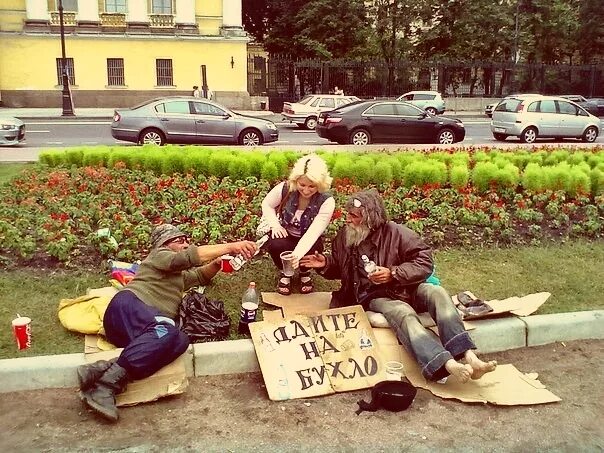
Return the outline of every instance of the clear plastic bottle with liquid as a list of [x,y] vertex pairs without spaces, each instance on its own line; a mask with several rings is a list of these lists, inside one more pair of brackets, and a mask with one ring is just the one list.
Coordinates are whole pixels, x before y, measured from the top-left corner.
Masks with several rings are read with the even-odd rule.
[[[242,268],[244,264],[248,261],[242,254],[238,254],[230,260],[230,264],[234,271],[237,271]],[[265,245],[269,238],[268,233],[256,241],[257,250],[253,256],[255,256],[260,252],[261,247]]]
[[370,275],[376,271],[377,271],[377,266],[375,262],[369,259],[367,255],[362,255],[361,258],[363,262],[364,270],[366,271],[367,275]]
[[239,334],[249,334],[249,323],[253,322],[255,321],[259,304],[259,296],[255,282],[250,282],[248,287],[242,297],[242,302],[240,314],[240,320],[238,330]]

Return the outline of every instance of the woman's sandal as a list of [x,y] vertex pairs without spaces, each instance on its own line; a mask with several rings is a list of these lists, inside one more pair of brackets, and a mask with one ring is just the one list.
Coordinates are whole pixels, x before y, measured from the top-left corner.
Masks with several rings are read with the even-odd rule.
[[310,271],[306,271],[308,272],[301,272],[300,275],[300,290],[301,294],[308,294],[313,292],[314,291],[314,287]]
[[[287,296],[291,294],[291,277],[286,276],[281,272],[279,276],[278,286],[277,288],[277,292],[282,295]],[[284,280],[288,281],[286,282],[282,281]]]

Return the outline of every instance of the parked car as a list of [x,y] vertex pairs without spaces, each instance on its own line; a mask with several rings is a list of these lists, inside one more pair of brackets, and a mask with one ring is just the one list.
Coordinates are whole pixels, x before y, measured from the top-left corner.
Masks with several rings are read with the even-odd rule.
[[567,99],[572,101],[578,105],[582,107],[594,116],[598,116],[599,112],[598,106],[597,102],[595,102],[580,95],[560,95],[559,97]]
[[321,112],[331,110],[361,99],[355,96],[330,95],[316,94],[313,95],[307,95],[297,102],[285,102],[282,111],[283,119],[292,123],[296,123],[300,128],[314,130],[316,126],[317,118]]
[[401,101],[405,101],[417,106],[429,113],[435,115],[444,113],[445,109],[445,103],[440,93],[435,91],[410,91],[398,97],[397,100]]
[[0,116],[0,145],[15,145],[25,140],[25,126],[24,122],[17,118],[5,116]]
[[166,143],[184,144],[203,143],[233,143],[250,146],[255,146],[278,140],[278,131],[276,125],[269,120],[238,114],[215,102],[190,96],[174,96],[149,100],[132,108],[115,110],[111,127],[112,136],[117,139],[142,144],[151,144],[162,145]]
[[597,109],[597,116],[601,117],[604,116],[604,98],[590,98],[587,100],[592,102],[596,105]]
[[438,116],[432,116],[420,108],[409,103],[395,100],[383,101],[359,101],[319,115],[316,131],[319,136],[341,144],[348,143],[355,145],[366,145],[372,143],[429,143],[450,144],[464,140],[465,135],[465,129],[463,124],[460,120]]
[[[485,107],[484,113],[490,118],[492,117],[492,113],[495,108],[501,101],[500,99],[499,101],[489,104],[488,103]],[[505,99],[508,97],[520,96],[525,97],[537,97],[542,95],[538,94],[527,93],[525,94],[515,94],[507,96],[503,99]]]
[[575,103],[561,97],[545,96],[520,96],[509,96],[498,104],[494,110],[491,122],[491,130],[495,139],[502,141],[511,136],[519,137],[522,142],[533,143],[538,138],[544,137],[551,138],[579,138],[586,142],[594,142],[600,133],[600,120]]

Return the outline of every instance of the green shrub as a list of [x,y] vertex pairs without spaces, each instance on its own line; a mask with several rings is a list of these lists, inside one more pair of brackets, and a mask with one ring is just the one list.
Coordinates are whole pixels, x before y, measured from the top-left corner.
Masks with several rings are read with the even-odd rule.
[[445,185],[447,181],[447,170],[446,165],[442,162],[430,160],[419,160],[410,164],[403,168],[404,178],[404,183],[406,187],[417,186],[422,186],[426,184],[441,186]]
[[515,189],[518,185],[520,179],[520,175],[519,170],[515,165],[511,163],[507,163],[506,165],[498,169],[495,179],[499,187],[506,188],[510,188]]
[[342,179],[346,178],[352,180],[353,176],[353,162],[351,158],[347,156],[338,156],[335,162],[331,172],[331,176],[335,179]]
[[184,159],[182,151],[178,150],[171,150],[165,154],[162,165],[162,171],[164,174],[171,175],[177,173],[182,173],[185,167],[184,163]]
[[352,169],[352,179],[354,183],[360,186],[365,186],[378,181],[375,181],[374,174],[375,164],[373,160],[369,157],[357,157],[353,162]]
[[228,174],[232,180],[237,180],[244,179],[251,174],[251,162],[244,156],[233,156],[228,168]]
[[591,187],[591,192],[593,196],[596,196],[604,194],[604,170],[597,168],[593,168],[590,173]]
[[214,176],[218,178],[222,178],[229,175],[229,167],[233,159],[233,156],[229,154],[228,155],[220,152],[214,152],[209,156],[208,163],[208,174]]
[[553,190],[563,190],[567,192],[569,191],[571,186],[570,167],[566,162],[563,162],[551,167],[543,167],[547,184],[547,188]]
[[568,193],[573,197],[579,194],[590,194],[591,190],[591,182],[589,174],[584,171],[578,166],[572,166],[569,173],[570,181],[568,189]]
[[456,189],[460,189],[467,186],[470,178],[469,174],[469,170],[467,166],[461,165],[455,165],[450,168],[450,174],[449,181],[452,187]]
[[82,159],[82,164],[85,166],[108,166],[109,157],[111,153],[109,149],[105,148],[92,148],[84,151]]
[[267,181],[273,182],[278,180],[281,176],[281,175],[277,166],[273,161],[268,160],[262,165],[261,174],[261,178]]
[[528,163],[524,170],[521,178],[522,186],[527,190],[536,191],[540,191],[544,190],[547,186],[547,182],[543,167],[536,163]]
[[496,178],[498,173],[498,169],[497,165],[491,162],[487,162],[481,161],[482,162],[477,162],[472,172],[472,179],[473,183],[479,191],[485,191],[489,189],[492,183],[496,181]]
[[66,150],[64,156],[65,164],[68,166],[76,165],[74,166],[82,166],[82,162],[85,148],[75,147],[77,148],[70,148]]

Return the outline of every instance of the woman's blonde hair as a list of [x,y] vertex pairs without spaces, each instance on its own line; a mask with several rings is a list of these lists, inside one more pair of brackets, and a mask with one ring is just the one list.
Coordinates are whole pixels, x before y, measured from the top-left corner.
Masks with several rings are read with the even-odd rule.
[[301,176],[305,176],[317,186],[318,192],[324,192],[330,189],[332,180],[327,165],[323,159],[316,155],[312,154],[304,156],[297,161],[296,162],[288,178],[289,184],[289,191],[294,192],[297,188],[297,181]]

